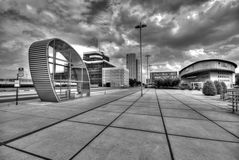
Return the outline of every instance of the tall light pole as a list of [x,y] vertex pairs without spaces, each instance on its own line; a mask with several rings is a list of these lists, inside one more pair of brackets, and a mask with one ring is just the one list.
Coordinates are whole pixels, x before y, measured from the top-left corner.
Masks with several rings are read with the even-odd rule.
[[141,36],[141,32],[142,28],[147,27],[147,25],[146,24],[142,24],[140,21],[140,24],[136,26],[135,27],[135,28],[140,30],[140,68],[141,82],[141,96],[143,96],[142,83],[142,42],[141,38],[142,40]]
[[146,82],[147,84],[147,79],[149,79],[148,76],[148,69],[149,65],[148,64],[148,60],[151,55],[145,55],[145,56],[147,59],[147,77]]

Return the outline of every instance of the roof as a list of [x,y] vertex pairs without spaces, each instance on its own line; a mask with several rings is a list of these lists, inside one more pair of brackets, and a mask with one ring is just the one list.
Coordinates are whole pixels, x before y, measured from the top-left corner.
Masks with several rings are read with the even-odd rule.
[[217,59],[207,59],[203,60],[197,61],[185,67],[179,71],[180,75],[182,71],[187,68],[195,64],[203,62],[212,61],[219,61],[229,63],[233,65],[234,65],[235,68],[237,68],[237,64],[233,62],[227,60]]

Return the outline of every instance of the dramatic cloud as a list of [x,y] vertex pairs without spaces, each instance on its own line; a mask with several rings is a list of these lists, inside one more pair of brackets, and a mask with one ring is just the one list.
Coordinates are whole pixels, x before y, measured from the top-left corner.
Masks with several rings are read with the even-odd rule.
[[[90,48],[95,49],[99,46],[110,56],[111,62],[118,66],[125,66],[125,57],[127,53],[139,53],[139,31],[134,28],[141,21],[148,26],[142,29],[143,54],[150,54],[150,70],[159,71],[179,70],[183,67],[198,60],[209,58],[222,58],[227,59],[239,64],[239,58],[238,54],[239,48],[239,0],[135,0],[71,0],[67,1],[63,0],[0,0],[0,70],[1,78],[14,78],[18,67],[24,67],[28,72],[28,50],[31,43],[38,40],[55,37],[63,39],[75,47],[80,54]],[[146,67],[144,62],[144,73]]]

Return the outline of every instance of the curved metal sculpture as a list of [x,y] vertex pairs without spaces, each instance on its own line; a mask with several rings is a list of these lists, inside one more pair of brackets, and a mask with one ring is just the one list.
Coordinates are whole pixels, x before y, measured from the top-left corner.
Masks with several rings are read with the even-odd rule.
[[34,86],[40,99],[43,101],[58,102],[62,100],[72,99],[78,97],[85,95],[90,96],[90,83],[88,71],[83,61],[77,52],[68,44],[62,40],[54,38],[35,42],[30,46],[29,51],[29,62],[30,70]]

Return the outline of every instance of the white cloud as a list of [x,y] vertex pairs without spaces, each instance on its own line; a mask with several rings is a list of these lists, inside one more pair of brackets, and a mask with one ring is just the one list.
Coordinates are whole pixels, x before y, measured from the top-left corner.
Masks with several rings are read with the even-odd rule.
[[202,56],[207,54],[204,52],[204,48],[201,48],[199,49],[190,50],[186,51],[186,55],[188,55],[192,57],[197,57]]

